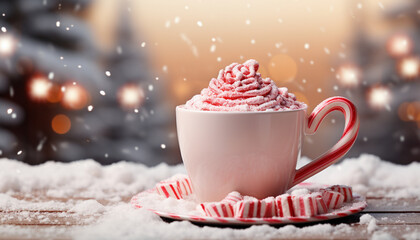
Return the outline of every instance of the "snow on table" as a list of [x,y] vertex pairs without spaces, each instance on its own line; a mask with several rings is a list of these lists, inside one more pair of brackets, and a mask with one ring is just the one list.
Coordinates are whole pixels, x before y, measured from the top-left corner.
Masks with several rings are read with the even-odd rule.
[[[381,239],[394,237],[412,239],[420,239],[420,164],[415,162],[405,167],[386,162],[372,155],[363,155],[358,158],[343,160],[307,181],[323,184],[342,184],[352,186],[354,191],[367,197],[368,207],[361,214],[322,223],[306,225],[288,225],[280,227],[274,227],[266,225],[248,227],[243,229],[227,227],[199,226],[186,221],[166,222],[153,213],[146,210],[132,208],[129,203],[130,198],[138,192],[154,187],[155,183],[179,173],[185,173],[184,165],[170,166],[163,164],[150,168],[140,164],[122,162],[107,166],[102,166],[91,159],[69,163],[50,162],[36,166],[31,166],[12,160],[0,159],[0,239],[23,238],[127,239],[150,238],[166,239],[181,238],[221,239],[230,238],[249,239],[294,238],[374,238]],[[309,160],[303,157],[299,164],[306,164]]]

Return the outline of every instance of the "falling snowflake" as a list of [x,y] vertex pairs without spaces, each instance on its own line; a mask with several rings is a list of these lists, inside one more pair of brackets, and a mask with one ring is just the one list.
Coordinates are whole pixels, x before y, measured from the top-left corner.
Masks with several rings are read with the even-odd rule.
[[304,46],[304,47],[307,51],[310,47],[309,43],[305,43]]
[[8,32],[6,31],[8,30],[4,27],[1,27],[1,31],[4,33]]
[[117,46],[116,49],[117,54],[122,54],[122,47],[121,46]]
[[10,114],[14,111],[12,110],[14,109],[10,108],[8,109],[7,110],[7,114]]
[[174,23],[177,24],[180,22],[180,17],[178,16],[177,15],[174,19]]
[[93,110],[93,106],[91,105],[90,104],[87,108],[89,112]]
[[142,46],[144,48],[146,45],[145,41],[144,43],[143,41],[141,44],[141,48]]
[[151,91],[155,90],[154,89],[154,86],[151,84],[148,85],[148,90]]
[[220,62],[222,61],[222,58],[221,57],[217,57],[217,61]]
[[317,88],[317,92],[320,93],[322,92],[322,89],[321,88]]
[[164,149],[166,148],[166,145],[165,144],[161,144],[161,148]]
[[202,27],[203,25],[204,24],[200,21],[197,21],[197,23],[198,27]]
[[60,27],[61,24],[60,21],[57,21],[56,23],[56,27]]
[[275,47],[278,48],[279,48],[283,45],[282,42],[277,42],[279,43],[275,43]]
[[250,43],[251,41],[251,44],[255,44],[256,43],[255,39],[251,39]]
[[165,22],[165,27],[168,28],[171,26],[171,22],[169,20]]
[[111,72],[110,71],[106,71],[105,74],[106,76],[110,77],[111,76]]
[[214,45],[211,45],[210,50],[210,52],[215,52],[216,48],[216,45],[212,44]]
[[330,54],[330,50],[328,48],[324,47],[324,52],[329,55]]
[[100,90],[100,92],[99,93],[103,96],[107,95],[106,94],[104,90]]
[[248,19],[245,21],[246,25],[250,25],[251,21]]

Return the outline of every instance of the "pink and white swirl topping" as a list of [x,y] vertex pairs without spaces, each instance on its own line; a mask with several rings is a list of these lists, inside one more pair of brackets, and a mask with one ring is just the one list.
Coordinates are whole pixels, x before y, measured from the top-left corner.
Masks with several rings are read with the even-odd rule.
[[219,71],[218,77],[211,79],[208,88],[204,88],[200,94],[196,95],[186,103],[185,108],[190,109],[208,111],[279,111],[299,109],[306,107],[306,103],[298,102],[294,94],[288,92],[288,88],[283,87],[279,89],[271,78],[262,78],[260,73],[258,73],[259,63],[255,60],[251,59],[242,64],[233,63]]

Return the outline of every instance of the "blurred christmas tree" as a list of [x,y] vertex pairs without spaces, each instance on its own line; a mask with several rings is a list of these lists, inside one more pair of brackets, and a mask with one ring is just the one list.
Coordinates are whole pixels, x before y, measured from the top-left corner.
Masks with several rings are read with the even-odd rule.
[[358,140],[348,155],[356,156],[361,152],[375,154],[386,160],[405,164],[420,160],[420,87],[419,77],[420,65],[420,20],[418,12],[420,8],[420,1],[408,1],[404,6],[402,2],[395,7],[385,12],[386,21],[394,29],[384,38],[379,39],[368,35],[363,19],[357,25],[351,61],[343,64],[337,69],[337,78],[342,87],[343,94],[356,103],[361,117],[360,131]]
[[[151,165],[163,161],[174,161],[173,153],[174,139],[166,129],[170,120],[158,96],[160,87],[153,82],[145,60],[134,43],[127,19],[120,23],[119,42],[114,56],[106,63],[107,54],[102,53],[96,46],[93,36],[83,17],[91,2],[90,0],[25,0],[13,1],[1,0],[0,5],[0,24],[1,28],[0,39],[0,153],[4,156],[35,164],[51,159],[59,161],[68,161],[86,158],[94,158],[104,164],[121,160],[137,161]],[[121,14],[126,17],[127,12]]]

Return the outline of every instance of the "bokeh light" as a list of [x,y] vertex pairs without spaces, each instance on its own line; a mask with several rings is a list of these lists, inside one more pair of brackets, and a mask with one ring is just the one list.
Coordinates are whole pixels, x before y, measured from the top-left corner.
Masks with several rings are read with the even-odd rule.
[[414,101],[416,102],[405,102],[400,105],[398,109],[398,114],[399,118],[403,121],[419,121],[420,115],[420,102],[418,101]]
[[39,75],[35,76],[29,80],[28,85],[29,96],[34,100],[46,100],[48,97],[53,84],[45,76]]
[[122,107],[129,109],[137,108],[140,107],[144,100],[145,95],[143,89],[139,86],[135,84],[126,84],[120,88],[117,95],[118,95],[118,100]]
[[273,56],[270,61],[268,66],[268,70],[270,74],[270,76],[277,84],[281,86],[282,85],[281,83],[289,82],[293,80],[295,77],[297,73],[298,69],[297,65],[294,59],[287,55],[283,54]]
[[360,82],[361,74],[360,70],[355,66],[351,64],[347,64],[339,67],[337,75],[337,78],[340,84],[341,85],[345,87],[354,87],[358,86]]
[[401,34],[397,34],[390,38],[387,43],[387,48],[388,52],[391,56],[398,57],[406,55],[410,53],[412,48],[412,42],[410,38],[406,35]]
[[389,104],[392,98],[391,91],[387,87],[379,85],[375,86],[373,86],[368,92],[367,97],[369,105],[373,108],[376,109],[381,110],[379,109],[389,108]]
[[68,132],[70,130],[71,126],[71,122],[69,118],[65,115],[63,114],[59,114],[55,116],[54,116],[53,120],[52,118],[51,126],[54,132],[58,134],[64,134]]
[[16,46],[16,41],[14,37],[10,34],[4,33],[0,35],[0,56],[4,56],[6,57],[11,55],[15,52]]
[[63,96],[61,101],[63,106],[70,109],[76,109],[74,110],[80,109],[84,107],[88,104],[89,100],[89,95],[87,91],[81,86],[79,85],[67,84],[62,88],[63,92]]
[[407,79],[410,79],[415,78],[419,76],[420,65],[420,61],[419,58],[415,57],[406,57],[400,61],[398,69],[401,76]]

